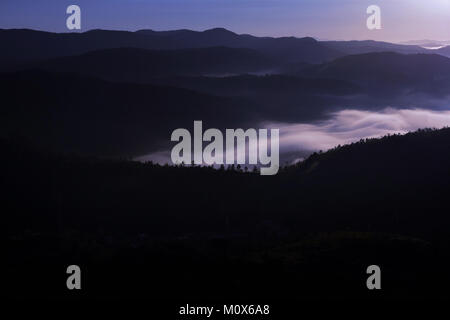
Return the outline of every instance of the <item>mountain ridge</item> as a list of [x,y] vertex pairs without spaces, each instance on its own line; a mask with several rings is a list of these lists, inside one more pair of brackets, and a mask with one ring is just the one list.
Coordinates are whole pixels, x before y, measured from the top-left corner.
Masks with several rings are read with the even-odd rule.
[[[163,50],[212,47],[221,46],[225,47],[254,49],[269,57],[285,63],[323,63],[345,55],[378,51],[395,51],[401,53],[427,53],[432,51],[418,46],[395,44],[370,40],[364,41],[318,41],[311,37],[259,37],[247,34],[238,34],[223,28],[214,28],[201,31],[195,31],[187,29],[160,31],[145,29],[135,31],[94,29],[83,32],[74,32],[58,33],[29,29],[0,29],[0,39],[3,49],[0,53],[0,68],[11,66],[30,61],[76,55],[103,49],[129,47],[152,50]],[[448,49],[442,48],[433,52],[450,57]],[[31,46],[33,50],[29,50]]]

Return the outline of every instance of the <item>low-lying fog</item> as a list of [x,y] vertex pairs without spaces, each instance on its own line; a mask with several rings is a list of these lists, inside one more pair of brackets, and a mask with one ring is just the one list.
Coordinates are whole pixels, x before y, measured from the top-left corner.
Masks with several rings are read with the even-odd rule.
[[[280,164],[292,163],[303,159],[313,152],[321,150],[325,151],[338,145],[342,145],[357,141],[364,138],[380,137],[389,134],[398,133],[402,134],[422,128],[441,128],[450,125],[450,110],[401,109],[387,108],[380,111],[365,111],[353,109],[347,109],[328,114],[328,119],[310,123],[275,123],[270,121],[260,124],[259,128],[280,128]],[[156,152],[135,159],[139,161],[152,161],[160,164],[171,163],[170,156],[170,150],[176,143],[170,141],[170,134],[168,134],[167,142],[169,147],[166,151]],[[204,127],[204,131],[210,127]]]

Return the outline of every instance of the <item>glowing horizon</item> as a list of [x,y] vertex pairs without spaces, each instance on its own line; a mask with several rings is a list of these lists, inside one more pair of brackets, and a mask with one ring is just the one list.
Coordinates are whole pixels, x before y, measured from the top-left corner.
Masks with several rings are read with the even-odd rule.
[[[69,32],[65,27],[65,10],[68,5],[76,3],[81,7],[83,18],[82,32],[94,29],[121,30],[134,31],[141,29],[164,30],[186,29],[195,30],[204,30],[218,27],[222,27],[239,34],[251,34],[257,36],[272,36],[276,37],[289,36],[303,37],[308,36],[321,40],[372,40],[396,42],[425,39],[444,41],[450,41],[450,0],[432,0],[425,2],[421,0],[399,0],[395,1],[383,0],[346,0],[342,1],[324,0],[150,0],[91,0],[63,1],[2,0],[0,4],[0,28],[8,29],[15,28],[26,28],[56,32]],[[382,30],[367,30],[365,23],[367,18],[366,9],[371,3],[381,7]]]

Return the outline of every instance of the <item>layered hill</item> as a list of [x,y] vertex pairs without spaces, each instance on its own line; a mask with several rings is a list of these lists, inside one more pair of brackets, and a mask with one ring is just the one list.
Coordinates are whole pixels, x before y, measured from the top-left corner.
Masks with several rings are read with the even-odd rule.
[[450,81],[450,59],[439,55],[421,54],[411,54],[405,55],[392,52],[380,52],[346,56],[324,64],[312,66],[302,70],[297,74],[320,78],[331,78],[352,81],[374,92],[378,90],[383,90],[379,93],[392,93],[399,94],[415,92],[424,92],[434,94],[447,95],[449,91]]
[[273,60],[253,49],[218,47],[171,50],[150,50],[135,48],[126,48],[106,49],[73,56],[55,58],[21,65],[21,69],[35,68],[53,72],[75,72],[114,81],[145,83],[156,77],[168,77],[178,75],[214,75],[219,76],[244,73],[269,71],[276,67],[277,63]]
[[[26,71],[17,73],[0,73],[0,94],[3,100],[0,110],[1,136],[22,136],[43,147],[61,151],[104,156],[136,156],[155,151],[162,146],[167,149],[172,131],[177,128],[192,125],[194,120],[200,119],[215,127],[244,125],[249,119],[257,117],[257,109],[251,103],[237,99],[223,98],[179,88],[129,83],[115,83],[75,74],[53,73],[38,71]],[[240,118],[234,116],[239,111]]]

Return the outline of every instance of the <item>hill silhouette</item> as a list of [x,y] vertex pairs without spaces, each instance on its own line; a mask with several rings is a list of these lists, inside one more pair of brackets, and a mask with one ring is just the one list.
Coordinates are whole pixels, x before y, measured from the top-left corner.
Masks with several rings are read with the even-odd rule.
[[450,82],[450,59],[439,55],[419,54],[404,55],[391,52],[380,52],[346,56],[324,64],[312,66],[301,70],[298,74],[322,78],[331,78],[344,80],[356,83],[374,92],[378,90],[387,93],[401,94],[415,92],[424,92],[432,94],[447,95]]
[[81,298],[148,297],[155,300],[228,299],[234,303],[251,299],[316,298],[375,298],[365,287],[367,265],[378,264],[384,271],[382,298],[447,298],[450,281],[450,224],[448,194],[450,183],[450,129],[423,129],[411,133],[364,140],[308,156],[297,164],[281,168],[276,176],[261,176],[256,168],[242,166],[202,167],[186,165],[173,166],[128,160],[133,157],[168,152],[171,132],[177,128],[190,128],[194,120],[202,120],[208,128],[257,128],[263,123],[297,124],[310,130],[329,126],[340,135],[341,126],[333,124],[333,115],[344,109],[374,111],[387,106],[425,109],[447,107],[450,88],[450,60],[444,56],[448,47],[432,51],[423,48],[370,41],[322,42],[311,38],[242,36],[220,27],[200,32],[188,30],[161,31],[141,30],[136,32],[95,30],[82,33],[53,33],[30,30],[0,30],[0,71],[0,113],[0,179],[2,231],[7,248],[3,258],[8,261],[2,289],[11,297],[74,298],[64,286],[67,265],[78,263],[89,281],[83,288]]
[[[437,53],[448,56],[447,48],[428,50],[418,46],[396,44],[374,41],[317,41],[310,37],[299,38],[293,37],[258,37],[246,34],[237,34],[223,28],[216,28],[203,31],[182,30],[166,31],[140,30],[135,32],[123,31],[102,30],[96,29],[81,33],[55,33],[26,29],[0,29],[0,41],[3,45],[3,49],[0,53],[0,67],[4,69],[19,64],[35,60],[49,59],[58,57],[83,54],[92,51],[117,48],[136,48],[154,50],[169,50],[193,48],[221,47],[254,49],[283,65],[287,63],[322,63],[349,54],[358,54],[371,52],[392,51],[399,53]],[[31,46],[33,50],[29,50]]]
[[310,37],[299,38],[293,37],[282,37],[278,38],[266,37],[257,37],[245,34],[239,35],[222,28],[216,28],[200,32],[185,30],[181,30],[169,32],[157,32],[150,30],[144,30],[138,31],[138,33],[160,37],[161,42],[171,43],[176,48],[189,46],[193,47],[224,46],[238,48],[249,48],[257,50],[264,53],[273,58],[286,62],[296,62],[300,61],[304,62],[315,63],[323,62],[342,55],[339,51],[324,46],[314,39]]
[[209,48],[170,50],[149,50],[134,48],[126,48],[108,49],[86,53],[81,55],[57,58],[23,65],[21,69],[37,68],[43,70],[55,72],[74,72],[116,81],[145,83],[156,77],[180,75],[224,75],[267,71],[272,69],[278,64],[255,50],[220,47],[211,47]]
[[279,74],[271,75],[253,75],[246,74],[237,76],[219,77],[164,77],[157,79],[152,79],[151,82],[163,84],[178,87],[182,87],[203,92],[210,92],[218,95],[235,96],[258,96],[262,97],[272,93],[277,93],[285,95],[292,94],[305,94],[344,95],[351,95],[361,93],[362,89],[350,82],[335,79],[321,78],[304,78],[288,75]]
[[[0,140],[0,146],[8,156],[1,159],[2,171],[1,186],[6,199],[1,203],[6,220],[9,250],[6,255],[7,261],[20,262],[32,252],[36,259],[26,265],[15,263],[9,268],[5,286],[13,296],[33,296],[39,289],[40,297],[58,293],[58,282],[52,277],[46,277],[46,286],[37,286],[45,280],[23,272],[31,267],[42,275],[49,275],[75,256],[97,280],[84,293],[90,297],[126,296],[131,297],[185,297],[202,294],[206,289],[210,298],[241,297],[369,297],[368,292],[361,283],[365,268],[374,260],[388,271],[383,279],[389,284],[384,293],[385,298],[411,297],[416,298],[445,297],[445,285],[450,282],[445,266],[449,265],[448,211],[447,192],[449,186],[450,128],[439,130],[422,130],[402,136],[397,135],[362,141],[311,156],[304,163],[285,168],[276,176],[267,178],[256,174],[226,169],[171,167],[128,161],[117,161],[59,155],[36,150],[19,141]],[[261,284],[260,277],[270,272],[276,277]],[[219,285],[207,279],[223,272]],[[122,276],[112,284],[108,279],[120,270]],[[18,291],[22,283],[34,284],[28,291]],[[172,273],[168,278],[154,277],[163,271]],[[435,262],[444,268],[435,270]],[[146,285],[150,285],[157,290],[149,291]],[[19,182],[27,180],[26,187]]]
[[333,49],[346,54],[347,55],[351,55],[368,53],[379,52],[394,52],[404,54],[431,53],[431,51],[416,45],[412,45],[398,44],[380,41],[369,40],[365,40],[359,41],[354,40],[352,41],[322,41],[321,43],[326,46]]
[[[99,30],[93,30],[82,33],[54,33],[23,29],[0,30],[0,41],[5,49],[0,52],[0,61],[4,67],[8,64],[80,54],[103,49],[119,48],[123,47],[158,50],[168,50],[194,48],[221,47],[254,49],[280,62],[285,63],[289,61],[322,62],[340,56],[341,54],[322,45],[312,38],[296,38],[292,37],[278,38],[263,37],[261,38],[248,35],[238,35],[225,29],[217,28],[201,32],[186,30],[159,32],[148,30],[143,30],[135,32]],[[27,49],[31,47],[35,48],[31,52]]]
[[[406,91],[430,92],[434,95],[446,93],[446,74],[442,74],[442,79],[437,80],[440,73],[445,71],[445,64],[440,64],[428,74],[423,73],[423,80],[415,80],[414,76],[420,72],[407,69],[412,75],[398,74],[399,82],[382,83],[384,76],[390,77],[392,70],[388,69],[385,75],[382,68],[369,69],[369,75],[359,72],[350,58],[348,74],[339,61],[307,70],[310,74],[302,77],[282,75],[253,76],[245,75],[219,78],[209,77],[147,77],[147,73],[129,72],[132,68],[124,67],[124,80],[128,75],[130,80],[140,74],[151,83],[111,82],[78,73],[51,72],[36,70],[0,74],[0,92],[3,102],[0,132],[2,136],[18,135],[55,150],[102,156],[120,156],[125,157],[145,155],[156,151],[166,151],[171,132],[176,128],[190,126],[194,120],[202,119],[207,127],[224,128],[254,127],[266,121],[299,122],[326,119],[331,112],[346,108],[364,108],[375,110],[394,103],[408,107],[421,103],[422,99],[399,94]],[[372,71],[380,75],[375,83],[367,82]],[[102,76],[120,80],[115,70]],[[107,62],[98,70],[108,72]],[[349,79],[343,80],[336,79],[338,75]],[[392,95],[399,96],[393,100]]]
[[[237,99],[218,97],[179,88],[129,83],[115,83],[70,73],[51,73],[35,70],[15,73],[0,73],[0,92],[3,102],[0,133],[4,136],[23,136],[46,147],[62,151],[94,155],[127,157],[141,155],[159,150],[163,145],[166,149],[172,130],[192,124],[194,120],[201,119],[216,127],[243,125],[252,117],[258,117],[257,108],[249,102]],[[234,115],[237,111],[241,116],[237,119]]]
[[450,57],[450,46],[446,46],[442,48],[436,50],[436,53],[449,57]]

